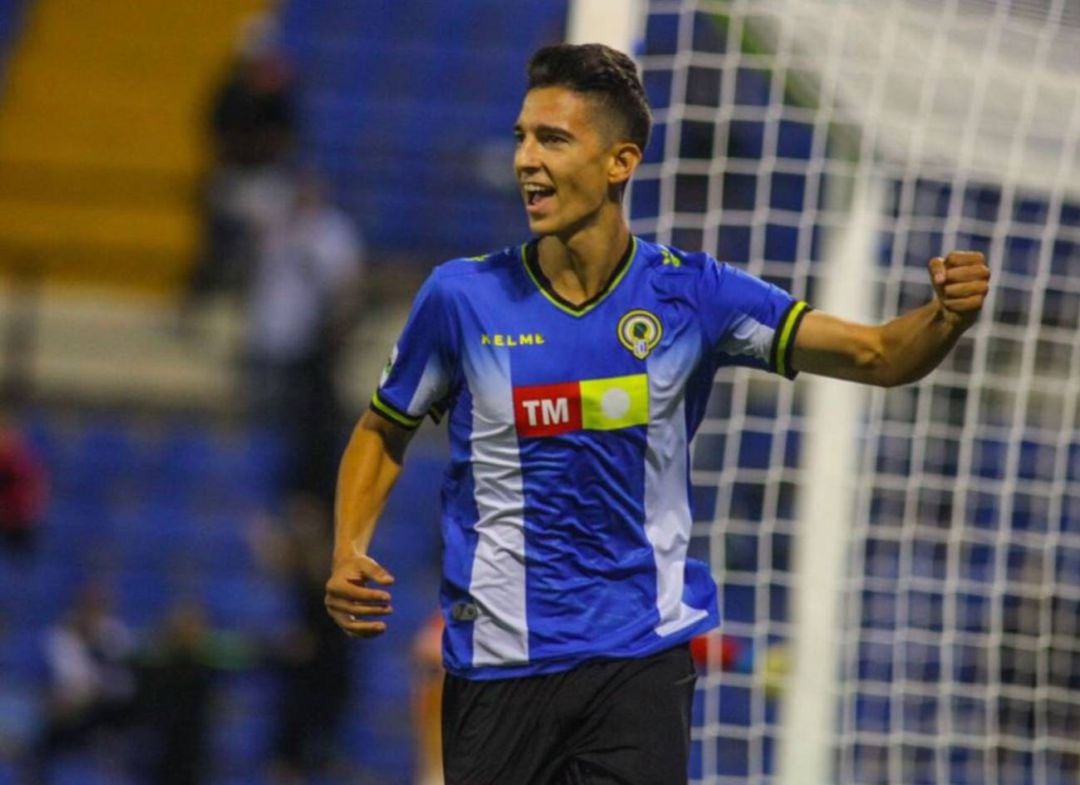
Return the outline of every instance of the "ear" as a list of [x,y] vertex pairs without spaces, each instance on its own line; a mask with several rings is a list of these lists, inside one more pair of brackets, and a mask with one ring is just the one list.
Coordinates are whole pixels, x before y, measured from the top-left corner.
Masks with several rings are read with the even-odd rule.
[[627,183],[641,161],[643,156],[642,150],[636,144],[626,141],[619,141],[613,146],[609,160],[608,175],[609,185],[618,187],[623,186]]

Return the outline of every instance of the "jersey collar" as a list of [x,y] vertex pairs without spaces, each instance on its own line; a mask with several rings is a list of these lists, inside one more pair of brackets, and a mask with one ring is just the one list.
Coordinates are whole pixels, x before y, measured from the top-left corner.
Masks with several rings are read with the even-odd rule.
[[550,281],[540,267],[537,250],[538,240],[532,240],[522,245],[520,253],[528,276],[544,296],[559,309],[571,315],[579,317],[584,315],[601,303],[619,284],[630,268],[638,246],[637,238],[631,235],[627,248],[605,284],[596,295],[582,303],[576,305],[566,300],[556,293]]

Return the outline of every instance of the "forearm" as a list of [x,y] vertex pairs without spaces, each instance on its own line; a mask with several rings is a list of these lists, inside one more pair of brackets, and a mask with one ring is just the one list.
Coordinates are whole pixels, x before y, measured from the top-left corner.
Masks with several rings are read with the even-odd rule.
[[800,371],[885,387],[917,381],[938,366],[964,332],[977,319],[989,288],[990,272],[981,253],[972,251],[952,251],[945,257],[934,257],[928,264],[935,295],[931,301],[880,326],[859,325],[818,311],[808,312],[796,333],[791,366]]
[[378,416],[369,411],[365,413],[353,432],[340,464],[335,505],[335,536],[333,560],[336,564],[360,554],[366,554],[380,516],[390,492],[400,473],[405,444],[399,444]]
[[882,325],[872,326],[856,324],[818,311],[808,312],[799,330],[792,359],[794,367],[800,371],[876,386],[890,387],[918,380],[935,368],[954,346],[968,324],[948,313],[936,298],[927,304],[899,316]]
[[936,298],[923,306],[896,317],[880,327],[881,356],[873,369],[873,384],[886,387],[911,383],[922,378],[936,368],[953,348],[970,323],[948,312]]

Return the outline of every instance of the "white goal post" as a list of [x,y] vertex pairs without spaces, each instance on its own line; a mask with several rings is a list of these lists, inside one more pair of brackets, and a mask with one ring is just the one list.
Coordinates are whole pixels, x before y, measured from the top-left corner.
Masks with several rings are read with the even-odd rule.
[[698,690],[692,779],[701,783],[1076,783],[1080,776],[1080,99],[1080,5],[1070,0],[655,0],[624,4],[581,0],[571,11],[573,41],[600,40],[636,54],[655,110],[657,130],[628,197],[634,232],[685,248],[702,248],[839,315],[867,321],[885,320],[929,297],[925,262],[945,250],[969,248],[986,252],[995,277],[983,318],[936,373],[916,385],[883,392],[803,378],[792,385],[746,371],[723,372],[694,448],[695,550],[712,560],[727,619]]

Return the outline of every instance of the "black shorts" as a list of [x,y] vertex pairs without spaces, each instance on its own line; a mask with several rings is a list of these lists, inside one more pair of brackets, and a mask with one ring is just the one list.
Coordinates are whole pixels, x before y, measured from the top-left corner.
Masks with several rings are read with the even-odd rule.
[[478,682],[447,675],[443,701],[443,748],[446,785],[679,785],[687,782],[690,738],[690,714],[696,674],[688,646],[683,645],[646,658],[591,662],[559,674]]

